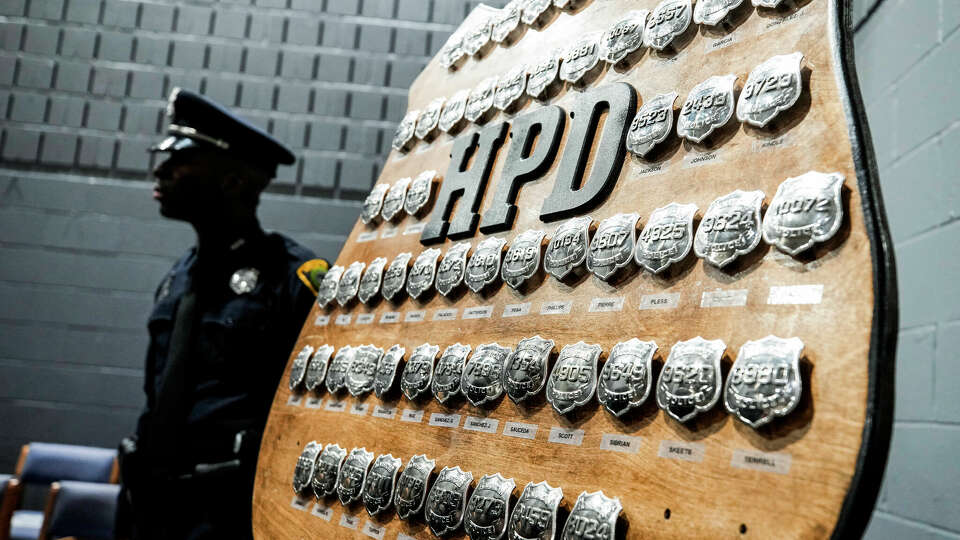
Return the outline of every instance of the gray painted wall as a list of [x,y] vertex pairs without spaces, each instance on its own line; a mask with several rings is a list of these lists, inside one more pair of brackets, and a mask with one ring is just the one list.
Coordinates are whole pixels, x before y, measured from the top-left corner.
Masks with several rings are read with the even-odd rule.
[[[475,2],[453,0],[1,0],[0,5],[0,381],[0,470],[11,470],[18,445],[33,439],[110,446],[131,428],[139,403],[145,320],[154,287],[175,257],[193,241],[188,227],[160,219],[149,196],[147,145],[159,134],[164,96],[174,84],[199,90],[235,108],[294,147],[302,160],[282,174],[261,206],[264,225],[286,232],[323,255],[334,258],[388,147],[393,126],[405,110],[405,88]],[[883,491],[867,536],[872,539],[960,539],[960,359],[960,223],[960,104],[955,97],[960,75],[960,0],[856,0],[858,66],[875,142],[900,273],[901,330],[898,358],[895,432]]]

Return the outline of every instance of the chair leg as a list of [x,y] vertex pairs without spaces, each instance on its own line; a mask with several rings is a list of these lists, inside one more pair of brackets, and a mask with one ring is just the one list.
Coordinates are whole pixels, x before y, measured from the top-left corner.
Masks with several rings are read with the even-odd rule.
[[60,491],[60,482],[53,482],[50,487],[44,511],[43,520],[38,540],[48,540],[48,528],[52,514],[56,504],[56,501]]
[[22,485],[18,479],[13,478],[8,481],[2,500],[0,500],[0,540],[9,540],[11,523],[13,512],[17,507],[22,494]]

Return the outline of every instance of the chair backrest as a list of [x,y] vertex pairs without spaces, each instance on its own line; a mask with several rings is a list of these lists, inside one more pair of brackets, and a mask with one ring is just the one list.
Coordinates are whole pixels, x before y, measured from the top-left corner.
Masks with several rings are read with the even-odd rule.
[[120,485],[72,481],[62,481],[57,484],[56,495],[50,499],[51,507],[47,509],[41,540],[52,538],[75,537],[87,540],[112,540],[114,536],[114,524]]
[[29,444],[29,448],[18,472],[19,479],[25,484],[48,484],[55,481],[68,480],[91,482],[110,483],[114,478],[114,464],[117,454],[116,450],[112,449],[71,445],[33,442]]

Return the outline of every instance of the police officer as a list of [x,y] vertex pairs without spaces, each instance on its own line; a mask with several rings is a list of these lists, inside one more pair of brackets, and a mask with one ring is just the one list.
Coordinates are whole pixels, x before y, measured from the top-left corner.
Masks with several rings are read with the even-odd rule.
[[177,262],[156,289],[155,304],[148,324],[150,336],[145,375],[146,405],[138,422],[136,434],[120,443],[122,485],[117,537],[152,538],[251,538],[251,502],[260,438],[279,379],[314,298],[313,279],[327,266],[307,249],[280,234],[263,232],[255,215],[261,192],[275,175],[277,166],[295,163],[294,155],[275,139],[206,98],[183,89],[174,89],[168,101],[168,136],[150,150],[165,155],[153,172],[156,178],[153,194],[163,216],[189,223],[196,231],[197,243]]

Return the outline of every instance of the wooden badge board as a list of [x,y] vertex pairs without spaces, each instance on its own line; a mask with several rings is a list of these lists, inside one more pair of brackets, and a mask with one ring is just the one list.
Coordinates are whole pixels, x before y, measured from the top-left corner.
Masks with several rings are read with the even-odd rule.
[[[335,498],[295,498],[290,483],[302,449],[311,441],[408,459],[421,453],[437,461],[436,470],[456,466],[473,473],[473,488],[482,475],[498,473],[515,480],[511,509],[527,483],[544,481],[563,490],[556,533],[558,539],[580,493],[599,491],[622,502],[615,536],[629,538],[845,538],[862,534],[873,507],[886,458],[892,416],[893,360],[897,322],[895,274],[868,133],[853,66],[849,2],[841,0],[787,0],[775,9],[745,0],[716,25],[694,23],[662,53],[644,45],[614,65],[600,61],[577,83],[556,83],[545,99],[528,98],[506,111],[491,110],[479,123],[466,121],[456,133],[440,133],[390,154],[378,183],[390,185],[432,169],[439,171],[426,214],[355,226],[336,263],[342,267],[437,248],[443,256],[457,242],[468,242],[473,251],[484,238],[501,237],[507,245],[528,228],[546,231],[545,244],[569,217],[591,216],[593,226],[618,213],[639,213],[638,234],[654,210],[674,202],[696,204],[696,226],[702,227],[710,202],[735,190],[761,190],[766,214],[782,181],[812,171],[842,174],[842,224],[833,238],[793,256],[765,242],[723,269],[690,253],[671,270],[657,275],[632,264],[613,282],[589,275],[562,281],[543,274],[521,293],[498,280],[480,295],[461,286],[448,297],[432,291],[416,300],[403,293],[393,301],[315,306],[303,328],[274,401],[262,443],[253,504],[255,535],[260,538],[432,538],[423,516],[401,521],[393,507],[371,517],[360,502],[344,506]],[[541,394],[523,407],[504,397],[482,408],[460,399],[441,405],[432,395],[413,403],[395,389],[385,397],[290,390],[286,378],[303,346],[404,346],[407,360],[418,345],[489,344],[515,348],[521,339],[537,335],[555,340],[551,369],[561,348],[581,341],[602,346],[598,372],[616,344],[633,338],[656,342],[650,395],[642,405],[620,418],[603,409],[595,396],[573,414],[558,414]],[[721,371],[726,382],[741,345],[770,335],[802,339],[801,398],[793,412],[755,429],[725,410],[723,400],[688,422],[679,422],[657,406],[657,379],[674,344],[700,336],[725,342]],[[636,110],[659,94],[676,92],[675,120],[693,88],[713,75],[734,74],[739,97],[752,70],[772,56],[802,52],[802,92],[798,102],[762,129],[733,118],[700,144],[678,138],[676,126],[646,159],[621,149]],[[449,70],[435,57],[409,90],[409,110],[423,111],[436,98],[471,89],[522,64],[529,65],[591,33],[605,32],[632,10],[655,10],[657,0],[582,0],[564,8],[550,6],[531,26],[521,22],[508,43],[489,44]],[[540,132],[526,152],[511,153],[522,117],[552,105],[563,110],[556,149],[514,189],[516,211],[502,231],[481,233],[513,156],[528,157],[552,138]],[[567,153],[580,152],[580,174],[568,190],[566,211],[546,213]],[[583,103],[623,82],[632,89],[636,104],[613,95],[592,125]],[[613,172],[594,198],[571,202],[590,185],[589,175],[608,166]],[[463,24],[461,36],[481,17],[496,12],[481,5]],[[453,238],[428,237],[444,219]],[[461,526],[451,536],[468,537]]]

